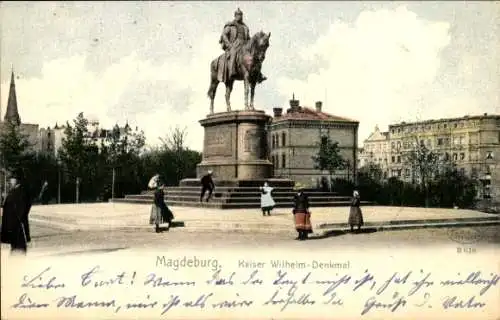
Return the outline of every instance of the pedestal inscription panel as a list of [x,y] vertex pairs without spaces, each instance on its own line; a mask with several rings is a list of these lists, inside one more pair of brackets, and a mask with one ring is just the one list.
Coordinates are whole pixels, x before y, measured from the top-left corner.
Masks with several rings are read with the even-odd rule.
[[233,146],[232,140],[233,142],[232,128],[228,127],[213,127],[205,129],[205,137],[204,156],[209,157],[230,157],[233,155],[232,144]]

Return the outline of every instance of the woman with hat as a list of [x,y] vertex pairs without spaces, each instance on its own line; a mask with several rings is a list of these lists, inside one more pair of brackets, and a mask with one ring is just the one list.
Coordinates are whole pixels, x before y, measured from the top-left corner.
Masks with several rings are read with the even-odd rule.
[[295,223],[295,227],[298,234],[298,240],[305,240],[308,238],[308,234],[313,232],[310,219],[309,202],[307,195],[304,192],[303,188],[296,184],[295,188],[297,192],[294,197],[294,203],[293,212]]
[[22,172],[18,171],[11,176],[9,181],[10,189],[3,204],[3,210],[1,230],[1,243],[9,243],[11,246],[11,252],[17,252],[26,253],[27,249],[27,245],[31,240],[29,227],[28,216],[31,206],[31,200],[27,189],[21,184],[22,178]]
[[160,224],[167,224],[167,232],[170,227],[171,222],[174,218],[172,211],[168,207],[165,202],[164,196],[165,198],[164,189],[165,185],[160,182],[160,178],[158,177],[155,187],[156,189],[154,193],[154,202],[152,206],[151,213],[150,224],[155,224],[155,232],[157,233],[161,232]]
[[358,231],[364,223],[363,218],[363,216],[360,207],[360,197],[359,193],[356,189],[353,193],[353,197],[351,201],[350,211],[348,221],[349,226],[350,224],[351,232],[354,230],[354,226],[357,226]]

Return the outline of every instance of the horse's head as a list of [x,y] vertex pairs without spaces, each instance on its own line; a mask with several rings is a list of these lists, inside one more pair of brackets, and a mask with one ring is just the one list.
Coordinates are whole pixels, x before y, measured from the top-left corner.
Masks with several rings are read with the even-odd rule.
[[266,52],[269,46],[269,41],[271,34],[272,33],[265,33],[262,31],[260,31],[253,36],[250,42],[251,42],[251,49],[253,57],[260,62],[264,61]]

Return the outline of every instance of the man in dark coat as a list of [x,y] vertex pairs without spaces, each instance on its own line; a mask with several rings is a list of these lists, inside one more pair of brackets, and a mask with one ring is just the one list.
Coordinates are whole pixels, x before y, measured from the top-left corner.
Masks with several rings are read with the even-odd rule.
[[1,232],[1,239],[2,243],[10,243],[12,252],[19,252],[26,253],[27,249],[27,244],[31,241],[28,218],[29,212],[31,208],[31,199],[28,191],[26,187],[21,184],[21,175],[17,174],[10,178],[10,189],[3,204],[3,210]]
[[208,202],[211,197],[215,187],[212,177],[212,171],[208,171],[207,175],[203,176],[201,179],[202,188],[200,197],[200,201],[201,203],[206,192],[207,190],[209,193],[206,202]]

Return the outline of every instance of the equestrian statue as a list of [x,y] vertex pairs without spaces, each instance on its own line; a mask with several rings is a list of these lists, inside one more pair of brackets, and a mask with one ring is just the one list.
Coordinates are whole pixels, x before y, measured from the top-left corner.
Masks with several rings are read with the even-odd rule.
[[[214,114],[214,101],[218,84],[221,82],[225,84],[226,90],[225,96],[227,111],[231,111],[230,98],[233,87],[234,81],[244,81],[244,92],[245,110],[254,110],[254,100],[255,88],[258,83],[261,83],[267,79],[261,72],[262,65],[269,45],[270,33],[259,32],[250,38],[249,33],[249,29],[243,21],[243,13],[239,8],[234,14],[234,20],[225,25],[219,42],[225,52],[210,63],[211,79],[208,94],[210,101],[210,114]],[[248,97],[250,93],[250,104]]]

